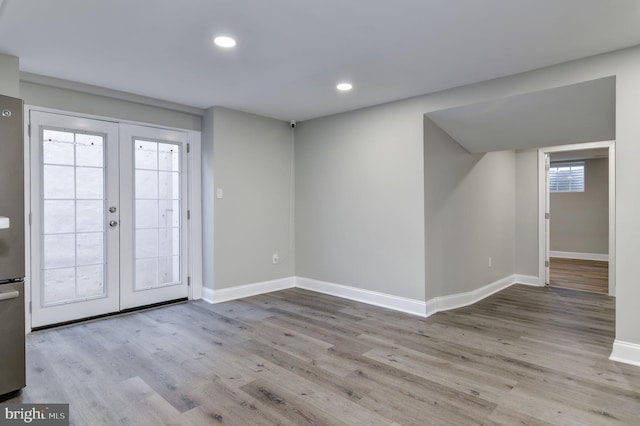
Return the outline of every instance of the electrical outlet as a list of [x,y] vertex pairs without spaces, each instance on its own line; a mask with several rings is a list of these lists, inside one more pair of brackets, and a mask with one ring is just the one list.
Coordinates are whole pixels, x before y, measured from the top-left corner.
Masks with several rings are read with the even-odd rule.
[[275,252],[272,256],[272,263],[275,265],[279,263],[279,255],[276,253]]
[[221,188],[217,188],[216,193],[216,198],[221,199],[222,199],[224,195],[223,193],[223,189]]
[[492,267],[492,259],[490,256],[488,259],[488,267]]

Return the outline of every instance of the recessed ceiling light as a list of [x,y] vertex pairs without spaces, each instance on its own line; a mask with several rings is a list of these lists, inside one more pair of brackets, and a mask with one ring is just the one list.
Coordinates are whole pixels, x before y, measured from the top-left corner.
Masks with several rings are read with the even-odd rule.
[[214,39],[214,43],[219,46],[225,48],[230,48],[235,46],[236,42],[233,38],[225,36],[219,36]]
[[341,91],[348,91],[352,89],[352,84],[348,83],[341,83],[337,85],[336,88]]

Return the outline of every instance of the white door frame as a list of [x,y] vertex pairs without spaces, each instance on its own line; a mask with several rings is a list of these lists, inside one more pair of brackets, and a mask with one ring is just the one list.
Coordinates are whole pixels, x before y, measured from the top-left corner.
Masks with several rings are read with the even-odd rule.
[[550,154],[546,153],[544,155],[544,176],[545,184],[544,182],[545,200],[544,216],[545,230],[545,251],[544,262],[545,266],[544,277],[545,286],[550,283],[550,163]]
[[550,153],[602,148],[608,148],[609,152],[608,158],[609,172],[609,180],[608,184],[609,190],[609,198],[608,202],[609,206],[609,265],[608,269],[609,293],[610,296],[615,296],[616,292],[616,254],[615,250],[616,242],[615,209],[616,205],[615,176],[615,141],[603,141],[599,142],[595,142],[540,148],[538,150],[538,214],[539,282],[540,287],[545,285],[545,260],[547,255],[545,225],[546,198],[547,199],[545,180],[545,155]]
[[[189,181],[189,208],[191,212],[191,219],[188,224],[190,237],[189,275],[191,279],[188,298],[194,300],[202,298],[203,285],[202,272],[202,230],[201,161],[201,131],[180,128],[136,121],[117,119],[111,117],[77,112],[26,104],[24,104],[24,117],[29,117],[30,111],[38,111],[54,113],[92,119],[116,122],[122,124],[130,124],[161,128],[171,130],[186,131],[188,135],[191,154],[189,158],[189,173],[187,177]],[[31,310],[32,298],[31,293],[32,275],[31,266],[32,268],[31,256],[36,255],[33,251],[30,243],[32,230],[30,226],[25,226],[26,253],[25,290],[25,333],[31,332]],[[30,188],[31,184],[30,135],[29,119],[24,119],[25,161],[25,223],[29,225],[32,211]]]

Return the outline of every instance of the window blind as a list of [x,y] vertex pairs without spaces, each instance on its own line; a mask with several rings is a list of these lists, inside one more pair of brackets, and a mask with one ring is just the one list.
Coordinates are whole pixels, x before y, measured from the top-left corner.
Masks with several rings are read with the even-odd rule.
[[584,161],[573,161],[575,162],[552,163],[550,167],[549,176],[549,184],[550,192],[585,192],[585,186],[584,182],[585,172],[585,165]]

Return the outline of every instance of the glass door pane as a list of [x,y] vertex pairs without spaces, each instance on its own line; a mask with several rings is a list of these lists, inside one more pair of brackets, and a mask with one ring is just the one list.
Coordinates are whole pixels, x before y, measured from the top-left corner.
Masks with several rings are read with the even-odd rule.
[[134,144],[135,232],[135,272],[134,285],[137,290],[180,284],[180,241],[181,229],[180,208],[181,204],[180,145],[172,143],[135,139]]
[[104,184],[104,135],[82,133],[74,131],[42,128],[42,216],[44,220],[42,231],[42,280],[44,288],[43,306],[106,296],[104,247],[105,241],[104,212],[105,197]]

